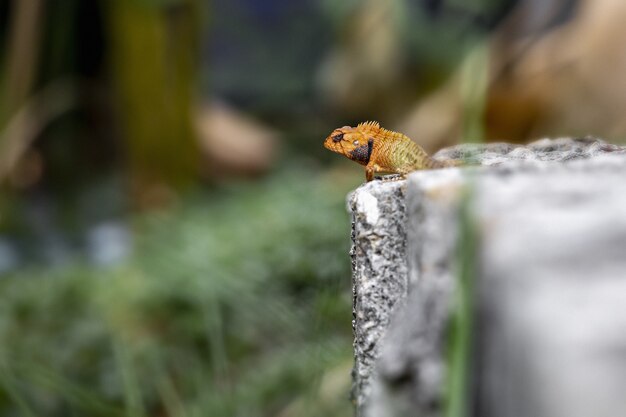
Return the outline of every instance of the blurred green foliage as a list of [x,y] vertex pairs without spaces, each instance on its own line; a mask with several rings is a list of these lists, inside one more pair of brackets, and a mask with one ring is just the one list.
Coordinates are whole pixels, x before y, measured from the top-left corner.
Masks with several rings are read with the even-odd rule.
[[322,416],[351,414],[348,397],[351,356],[349,265],[346,259],[349,245],[349,223],[344,204],[344,192],[327,177],[314,176],[300,168],[284,170],[255,186],[238,184],[212,193],[200,192],[179,202],[176,208],[129,219],[136,231],[135,253],[120,267],[96,269],[79,264],[52,270],[23,270],[0,280],[0,341],[0,414],[7,416],[116,416]]

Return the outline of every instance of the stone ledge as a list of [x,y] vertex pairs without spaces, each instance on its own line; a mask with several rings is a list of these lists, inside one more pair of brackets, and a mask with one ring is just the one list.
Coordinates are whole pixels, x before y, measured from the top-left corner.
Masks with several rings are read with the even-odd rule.
[[[584,137],[584,139],[542,140],[526,146],[502,144],[457,146],[437,153],[438,158],[456,158],[462,156],[483,166],[415,172],[406,181],[369,183],[356,190],[349,199],[353,217],[353,267],[355,355],[354,395],[358,416],[440,416],[444,373],[445,328],[451,310],[456,277],[455,264],[459,205],[464,197],[463,190],[471,184],[474,220],[479,226],[480,240],[477,244],[478,304],[481,330],[477,346],[481,377],[475,381],[483,395],[473,398],[474,406],[487,410],[483,415],[505,416],[542,414],[509,414],[491,399],[504,388],[493,382],[505,377],[522,392],[526,388],[516,374],[501,376],[504,361],[523,363],[521,358],[511,356],[516,349],[495,355],[490,347],[502,345],[508,326],[519,326],[531,319],[529,315],[517,317],[515,303],[537,303],[541,293],[526,301],[510,289],[548,280],[545,276],[562,276],[553,283],[571,288],[574,272],[564,268],[571,263],[588,275],[595,262],[588,254],[596,249],[605,254],[611,242],[626,245],[626,149]],[[610,267],[626,272],[626,255],[622,264],[612,257]],[[561,249],[580,240],[596,243],[579,245],[575,251]],[[549,400],[521,396],[527,404]],[[535,322],[534,332],[541,332],[542,326]],[[509,324],[500,315],[516,320]]]

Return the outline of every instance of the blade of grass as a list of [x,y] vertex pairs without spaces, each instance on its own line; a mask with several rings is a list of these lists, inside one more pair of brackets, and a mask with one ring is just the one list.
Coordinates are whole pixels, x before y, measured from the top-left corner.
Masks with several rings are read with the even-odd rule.
[[[460,209],[460,223],[458,253],[459,270],[455,300],[456,308],[451,318],[448,365],[449,364],[447,387],[446,417],[464,417],[470,415],[469,387],[474,324],[474,293],[477,232],[471,216],[471,206],[474,187],[471,178],[465,190]],[[488,74],[488,48],[480,42],[471,52],[463,65],[462,72],[462,92],[464,104],[463,141],[482,142],[484,137],[484,113]]]
[[124,388],[125,402],[127,416],[132,417],[145,417],[146,415],[142,399],[141,391],[132,361],[131,354],[125,344],[117,338],[113,343],[115,361],[121,377]]
[[474,297],[476,251],[477,233],[471,215],[471,187],[465,190],[465,196],[461,208],[460,234],[458,259],[459,265],[458,283],[455,295],[455,310],[452,316],[450,328],[450,337],[448,349],[448,388],[445,416],[450,417],[465,417],[469,415],[470,402],[468,397],[469,391],[470,374],[474,324]]
[[8,395],[15,403],[18,407],[22,414],[26,417],[35,417],[38,415],[30,407],[17,388],[17,382],[11,372],[6,366],[2,366],[0,370],[0,384]]
[[22,379],[59,395],[80,410],[85,411],[94,416],[113,417],[126,415],[121,410],[114,406],[109,404],[104,400],[98,396],[88,387],[84,387],[66,378],[56,370],[47,368],[41,364],[20,362],[14,365],[18,369]]

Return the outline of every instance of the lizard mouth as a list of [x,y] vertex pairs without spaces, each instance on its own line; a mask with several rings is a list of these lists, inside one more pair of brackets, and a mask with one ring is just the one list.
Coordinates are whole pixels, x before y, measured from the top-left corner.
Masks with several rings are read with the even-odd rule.
[[335,129],[325,140],[324,143],[324,147],[334,152],[343,153],[344,149],[344,145],[343,140],[344,133]]
[[334,141],[332,134],[331,136],[327,137],[325,141],[324,142],[324,146],[325,148],[335,152],[338,150],[342,149],[342,144],[343,143]]

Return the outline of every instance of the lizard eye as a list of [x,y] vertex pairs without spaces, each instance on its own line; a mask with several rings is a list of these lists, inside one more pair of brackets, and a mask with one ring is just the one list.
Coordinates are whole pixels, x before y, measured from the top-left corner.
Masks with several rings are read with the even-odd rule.
[[343,138],[343,133],[340,133],[332,137],[333,141],[336,142],[340,142]]
[[353,143],[353,145],[357,146],[359,143],[358,139],[357,141],[356,139]]

